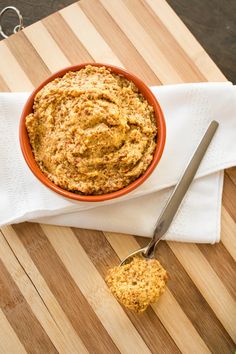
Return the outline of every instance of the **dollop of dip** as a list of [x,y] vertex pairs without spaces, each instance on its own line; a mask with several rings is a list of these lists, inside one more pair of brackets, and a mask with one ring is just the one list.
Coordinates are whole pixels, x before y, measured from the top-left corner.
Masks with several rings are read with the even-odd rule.
[[134,257],[130,263],[115,267],[109,270],[105,280],[112,293],[120,303],[129,309],[134,311],[137,313],[143,313],[151,303],[156,303],[163,292],[164,292],[167,280],[167,272],[156,259],[145,259],[138,257]]
[[47,84],[36,94],[33,107],[33,112],[26,117],[26,126],[35,159],[40,168],[49,179],[62,188],[73,192],[88,195],[97,195],[107,193],[121,189],[135,180],[145,172],[152,161],[157,139],[157,130],[153,107],[147,101],[132,82],[119,75],[115,74],[104,67],[88,66],[78,71],[69,72],[62,77],[55,79]]

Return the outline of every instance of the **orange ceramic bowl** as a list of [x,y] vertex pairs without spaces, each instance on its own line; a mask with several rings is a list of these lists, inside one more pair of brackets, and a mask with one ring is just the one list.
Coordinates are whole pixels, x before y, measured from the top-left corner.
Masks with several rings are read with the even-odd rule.
[[[155,168],[159,161],[162,155],[165,143],[166,135],[166,130],[164,116],[157,100],[149,88],[139,78],[123,69],[109,64],[93,63],[85,63],[65,68],[55,73],[39,85],[32,93],[28,99],[23,109],[20,121],[19,134],[21,149],[26,162],[33,173],[42,183],[53,191],[65,197],[76,201],[97,202],[108,200],[122,196],[132,191],[143,183],[148,178]],[[33,104],[35,96],[46,84],[58,77],[61,77],[69,71],[78,71],[87,65],[102,66],[108,67],[114,73],[123,75],[126,78],[134,83],[149,103],[154,109],[158,131],[157,144],[152,162],[144,174],[129,185],[117,191],[101,195],[81,195],[61,188],[48,179],[38,166],[33,155],[25,123],[25,119],[28,114],[32,113],[33,109]]]

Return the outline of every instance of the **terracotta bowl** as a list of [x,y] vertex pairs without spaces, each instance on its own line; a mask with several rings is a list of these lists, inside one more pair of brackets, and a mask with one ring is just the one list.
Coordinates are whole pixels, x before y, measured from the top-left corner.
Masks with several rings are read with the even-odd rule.
[[[163,114],[159,104],[157,100],[149,88],[137,77],[123,69],[109,64],[93,63],[85,63],[65,68],[55,73],[39,85],[32,93],[28,99],[23,109],[20,121],[19,134],[21,149],[26,162],[33,173],[42,183],[53,191],[65,197],[76,201],[95,202],[104,201],[122,196],[132,191],[143,183],[148,178],[155,168],[159,161],[162,155],[165,143],[166,133],[165,122]],[[48,179],[38,166],[34,158],[26,128],[25,119],[28,114],[32,113],[34,98],[38,91],[49,82],[58,77],[61,77],[69,71],[78,71],[87,65],[102,66],[109,68],[113,72],[117,74],[121,74],[126,78],[131,81],[138,87],[140,91],[154,109],[158,131],[158,135],[157,144],[153,160],[145,173],[129,185],[117,191],[101,195],[82,195],[71,192],[61,188]]]

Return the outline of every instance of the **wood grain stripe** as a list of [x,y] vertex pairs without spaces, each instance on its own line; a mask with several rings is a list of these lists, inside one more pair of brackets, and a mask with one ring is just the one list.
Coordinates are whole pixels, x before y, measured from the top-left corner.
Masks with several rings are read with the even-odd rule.
[[149,5],[157,16],[172,35],[175,39],[175,40],[183,49],[192,60],[195,65],[208,81],[227,81],[224,75],[205,51],[185,25],[168,4],[168,1],[158,0],[145,0]]
[[233,168],[230,168],[226,170],[225,169],[226,174],[230,177],[235,186],[236,186],[236,167],[231,167]]
[[105,63],[109,63],[123,67],[122,63],[120,61],[112,51],[111,49],[102,37],[96,30],[92,24],[84,13],[76,3],[60,11],[60,12],[64,19],[75,34],[79,38],[83,45],[95,61]]
[[236,237],[235,239],[236,231],[236,224],[227,211],[223,205],[222,208],[222,223],[221,236],[221,240],[224,245],[229,253],[230,253],[232,257],[236,262]]
[[[59,327],[57,322],[56,322],[42,299],[39,295],[38,291],[30,280],[29,276],[25,271],[21,264],[20,264],[4,238],[0,232],[0,254],[2,261],[10,274],[16,285],[19,289],[22,295],[29,305],[31,310],[47,334],[57,351],[61,353],[75,353],[71,350],[71,345],[67,346],[67,341],[61,331]],[[81,348],[81,353],[84,353],[82,346],[77,343],[79,348]],[[20,329],[21,324],[20,321],[18,324]]]
[[[180,348],[182,353],[186,353],[187,354],[192,352],[199,353],[211,353],[207,345],[199,335],[187,316],[177,302],[175,298],[169,290],[168,288],[166,291],[166,296],[161,298],[159,303],[153,304],[152,307],[159,318],[164,323],[166,328],[172,336],[176,343]],[[183,332],[184,334],[184,343],[183,340]],[[173,320],[173,313],[175,314]]]
[[3,354],[26,354],[26,351],[24,347],[17,336],[1,309],[0,310],[0,353]]
[[50,290],[41,274],[36,267],[22,243],[19,238],[17,234],[11,226],[6,226],[1,229],[7,242],[14,253],[16,255],[19,262],[27,274],[30,280],[36,289],[38,294],[41,298],[47,309],[59,328],[61,333],[54,339],[57,342],[62,342],[60,346],[56,345],[60,352],[73,353],[81,353],[79,354],[88,353],[83,343],[72,326],[65,314]]
[[1,92],[6,92],[10,91],[9,87],[8,86],[1,76],[0,74],[0,88]]
[[226,174],[224,176],[224,190],[222,202],[226,209],[229,213],[232,218],[233,218],[234,222],[236,222],[236,187],[230,177]]
[[[149,308],[146,312],[139,316],[125,309],[124,310],[131,321],[148,346],[152,353],[156,353],[157,349],[162,353],[179,353],[179,350],[166,330],[151,308]],[[114,251],[102,232],[92,231],[93,230],[73,229],[76,236],[80,243],[103,278],[105,278],[108,269],[119,264],[120,260]],[[156,336],[156,332],[158,332],[158,336]]]
[[[127,70],[131,71],[143,80],[149,85],[155,85],[160,84],[160,81],[145,61],[142,56],[128,39],[117,24],[110,15],[104,8],[97,0],[88,0],[86,1],[80,1],[79,4],[83,11],[107,43],[112,50],[120,60]],[[93,10],[96,6],[96,11]],[[109,28],[109,31],[106,29]]]
[[[56,352],[68,354],[85,353],[181,353],[233,353],[235,348],[233,341],[236,335],[235,319],[236,315],[235,299],[236,222],[236,168],[226,171],[222,212],[222,243],[215,245],[189,245],[161,242],[158,249],[158,257],[169,271],[171,277],[165,295],[142,316],[136,316],[123,309],[110,294],[103,279],[107,268],[117,263],[122,257],[148,240],[131,236],[91,231],[26,223],[3,228],[4,238],[0,232],[0,290],[0,352],[13,353],[37,352],[41,353]],[[224,76],[188,30],[164,0],[83,0],[53,15],[0,43],[0,55],[2,59],[0,67],[0,90],[29,91],[52,72],[70,64],[93,61],[107,62],[124,67],[135,73],[148,84],[173,83],[195,81],[226,81]]]
[[[168,286],[171,291],[183,310],[208,346],[213,352],[217,350],[217,344],[215,340],[216,333],[221,339],[221,344],[223,348],[233,348],[233,342],[229,336],[200,292],[192,280],[174,254],[168,246],[166,242],[161,242],[157,249],[157,257],[169,272],[170,278]],[[142,247],[147,244],[147,240],[144,238],[137,237],[138,244]],[[188,296],[186,296],[186,289],[188,289]],[[198,315],[196,318],[196,308]]]
[[199,244],[198,247],[207,260],[218,276],[233,298],[236,298],[236,264],[235,262],[222,243],[222,242],[215,244],[213,248],[212,245],[206,244]]
[[[81,62],[91,62],[94,60],[90,55],[86,49],[82,44],[79,39],[68,25],[60,14],[61,13],[55,13],[52,17],[48,17],[43,20],[43,23],[57,44],[61,49],[66,57],[67,57],[71,64],[75,65]],[[66,42],[65,40],[66,37]]]
[[142,2],[140,1],[135,2],[135,7],[133,0],[123,0],[128,9],[130,10],[142,27],[165,56],[167,58],[175,58],[175,60],[171,62],[175,70],[181,78],[183,82],[193,82],[206,81],[206,79],[190,59],[175,39],[170,33],[163,25],[162,23],[145,1]]
[[138,22],[134,15],[129,11],[122,1],[119,1],[99,0],[117,23],[122,30],[140,53],[141,53],[145,60],[152,69],[159,79],[163,84],[172,83],[178,83],[182,82],[182,80],[178,73],[175,70],[172,64],[169,60],[169,58],[166,58],[160,49],[143,28]]
[[[1,260],[0,261],[1,282],[0,301],[0,306],[7,319],[24,347],[28,353],[34,353],[38,351],[40,353],[57,353],[56,349],[43,329],[27,303],[25,299],[14,282],[10,274]],[[2,252],[2,246],[1,248],[1,254]]]
[[236,311],[236,306],[235,302],[225,287],[200,251],[196,245],[192,244],[180,244],[172,242],[168,242],[168,244],[180,263],[196,286],[204,297],[213,310],[215,314],[219,319],[233,340],[236,340],[236,329],[235,325]]
[[[115,353],[118,353],[117,349],[96,315],[81,292],[81,291],[76,285],[70,275],[67,271],[63,263],[48,240],[40,226],[37,224],[28,223],[26,224],[22,224],[14,225],[14,229],[17,233],[21,241],[43,277],[51,291],[55,297],[76,331],[84,343],[89,352],[100,353],[111,351]],[[99,336],[99,341],[97,340],[97,336]]]
[[97,271],[70,228],[60,227],[55,227],[47,225],[42,225],[43,228],[54,248],[60,257],[76,283],[92,307],[94,311],[119,349],[123,353],[150,353],[148,348],[139,335],[135,328],[126,316],[123,310],[108,290],[104,281]]
[[[216,316],[216,315],[205,298],[205,295],[201,288],[194,284],[194,278],[185,269],[173,250],[175,243],[171,243],[161,242],[157,249],[157,257],[168,271],[170,275],[170,280],[168,286],[179,304],[212,352],[217,352],[219,344],[223,349],[222,353],[226,353],[234,347],[233,341]],[[143,246],[146,239],[138,238],[139,245]],[[216,343],[216,336],[221,338]],[[167,245],[171,244],[171,248]],[[186,297],[186,289],[188,294]]]
[[9,41],[7,38],[6,42],[8,47],[28,77],[31,82],[32,82],[34,86],[38,85],[50,75],[50,72],[47,66],[39,56],[33,46],[28,40],[25,35],[24,32],[20,31],[14,36]]
[[24,32],[27,38],[34,47],[40,56],[42,60],[46,65],[51,72],[57,71],[65,67],[70,65],[69,61],[60,49],[47,30],[41,22],[37,22],[32,26],[27,27]]
[[6,45],[4,40],[4,42],[0,42],[0,57],[5,59],[1,61],[0,70],[0,74],[9,88],[11,90],[16,92],[26,90],[24,91],[29,91],[33,90],[34,86],[33,85],[24,72],[15,58]]
[[[200,338],[199,332],[201,335],[201,329],[198,333],[194,326],[195,326],[195,322],[191,323],[192,317],[188,318],[184,312],[185,308],[180,306],[183,304],[177,302],[175,298],[175,293],[170,288],[171,292],[168,290],[158,304],[152,306],[155,312],[178,346],[182,353],[188,353],[192,352],[197,353],[201,353],[208,352],[209,340],[207,336]],[[125,258],[130,253],[141,246],[135,239],[129,235],[123,235],[105,232],[104,234],[111,245],[121,259]],[[167,270],[171,269],[163,262]],[[184,299],[181,293],[180,298]],[[136,238],[140,241],[141,241],[141,238]],[[213,343],[212,346],[217,347]],[[184,334],[184,342],[183,339],[183,332]],[[168,304],[167,309],[165,306]],[[201,324],[199,320],[200,328]],[[181,328],[179,325],[181,322]],[[206,342],[204,343],[203,338]],[[212,341],[214,343],[213,338]]]

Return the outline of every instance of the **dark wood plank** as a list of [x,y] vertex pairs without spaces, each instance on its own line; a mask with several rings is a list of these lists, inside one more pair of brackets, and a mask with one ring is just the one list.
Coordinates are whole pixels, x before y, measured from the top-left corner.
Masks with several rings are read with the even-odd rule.
[[[214,312],[193,282],[166,242],[163,241],[159,243],[157,250],[157,257],[170,275],[168,286],[175,298],[198,332],[210,350],[214,353],[228,354],[234,350],[235,344],[216,316]],[[142,247],[146,245],[148,241],[146,238],[136,237],[137,241],[140,245]]]
[[[149,85],[157,85],[161,82],[147,64],[140,53],[136,49],[134,46],[125,35],[120,28],[114,21],[110,15],[101,4],[95,0],[88,0],[86,1],[81,1],[79,4],[82,9],[87,16],[94,25],[96,29],[102,36],[106,42],[126,68],[135,74],[143,80]],[[96,5],[96,13],[94,9]],[[109,31],[106,29],[109,28]]]
[[[179,16],[220,68],[229,80],[236,83],[236,68],[235,64],[236,50],[235,40],[236,28],[236,0],[214,0],[210,1],[186,0],[167,0],[170,5]],[[39,0],[33,3],[26,0],[1,0],[1,8],[11,5],[16,6],[22,13],[24,20],[24,25],[27,26],[70,4],[74,3],[76,0],[59,0],[55,1]],[[14,27],[17,23],[17,16],[9,12],[4,21],[4,27],[9,35]]]
[[[140,315],[135,314],[128,310],[124,309],[127,315],[134,325],[153,354],[154,353],[180,353],[178,348],[150,306],[146,312]],[[108,270],[108,269],[119,264],[120,260],[105,237],[103,233],[98,231],[78,229],[74,228],[73,230],[80,243],[104,279]],[[158,333],[158,336],[155,334]]]
[[[7,6],[14,6],[19,9],[23,17],[24,26],[26,27],[59,10],[75,2],[75,0],[58,0],[54,1],[42,0],[33,1],[25,0],[1,0],[0,5],[0,11]],[[18,24],[18,20],[17,15],[13,12],[9,12],[4,17],[3,22],[4,28],[4,32],[10,35],[12,34],[14,27]],[[0,34],[0,40],[3,38]]]
[[[175,37],[170,36],[169,31],[163,25],[159,18],[154,14],[152,10],[145,1],[137,1],[134,7],[134,0],[125,0],[125,4],[148,34],[153,41],[165,56],[171,63],[171,64],[184,82],[193,82],[206,81],[206,79],[193,62],[184,51],[176,42]],[[174,61],[170,59],[176,57]]]
[[87,301],[67,271],[64,265],[42,230],[38,224],[28,223],[21,223],[23,224],[14,225],[14,229],[37,267],[47,283],[50,289],[56,298],[61,307],[67,316],[71,323],[90,353],[106,353],[111,352],[115,354],[119,352],[117,348]]
[[58,353],[56,349],[33,313],[30,307],[4,265],[0,259],[0,306],[11,326],[28,353],[33,353],[31,354],[40,353],[44,354],[47,353]]
[[26,37],[23,32],[19,32],[9,40],[7,38],[6,43],[12,53],[26,74],[33,84],[35,86],[39,85],[43,81],[50,75],[50,71],[39,55],[35,49]]
[[235,277],[236,273],[236,264],[234,260],[228,252],[224,246],[222,242],[220,242],[214,245],[206,244],[199,244],[198,247],[212,267],[222,282],[234,298],[236,298],[236,281]]
[[236,83],[236,68],[235,64],[236,52],[236,0],[214,0],[208,1],[190,0],[192,1],[184,0],[167,0],[167,1],[200,43],[229,80]]
[[223,204],[228,212],[236,223],[236,186],[228,175],[225,172],[224,179],[224,191],[222,200]]
[[236,186],[236,167],[231,167],[233,168],[226,169],[225,172],[231,179],[235,186]]
[[[92,62],[94,61],[86,49],[79,40],[64,20],[60,14],[61,13],[57,13],[52,16],[54,17],[44,18],[43,23],[47,29],[63,52],[64,54],[69,60],[73,65],[78,64],[81,62]],[[66,37],[66,42],[65,40]]]

